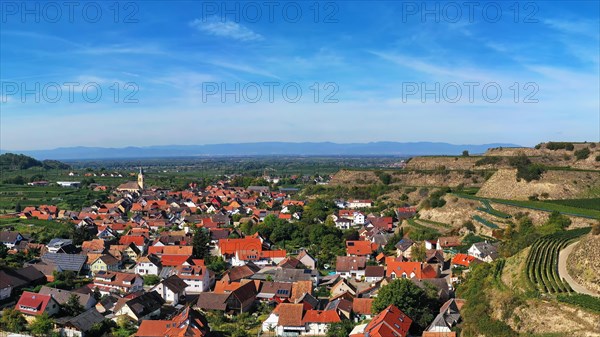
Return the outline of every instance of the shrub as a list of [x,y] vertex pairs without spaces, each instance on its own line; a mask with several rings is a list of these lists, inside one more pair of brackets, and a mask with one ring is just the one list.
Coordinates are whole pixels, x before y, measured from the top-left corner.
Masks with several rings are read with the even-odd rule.
[[551,150],[555,150],[564,149],[570,151],[571,151],[575,148],[574,147],[573,143],[567,142],[548,142],[546,146],[547,149]]
[[537,164],[532,163],[528,157],[524,155],[520,155],[509,159],[509,164],[513,167],[517,169],[517,180],[523,179],[528,182],[535,180],[539,180],[541,176],[546,170],[544,166]]
[[503,160],[502,159],[501,157],[491,156],[486,156],[480,159],[475,162],[475,166],[490,165],[494,165],[499,163]]
[[590,154],[590,151],[588,147],[581,149],[574,152],[574,154],[577,160],[583,160],[588,158]]
[[156,275],[146,275],[143,277],[144,281],[144,285],[147,285],[152,286],[157,284],[160,282],[160,278]]

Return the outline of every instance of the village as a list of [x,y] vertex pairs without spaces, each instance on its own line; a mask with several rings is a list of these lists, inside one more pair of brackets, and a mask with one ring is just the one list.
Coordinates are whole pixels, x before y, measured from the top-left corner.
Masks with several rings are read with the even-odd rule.
[[[0,231],[0,240],[7,254],[25,254],[27,258],[22,267],[0,270],[0,299],[4,305],[3,319],[13,322],[13,333],[32,331],[34,335],[97,336],[109,333],[115,336],[159,337],[192,336],[399,336],[456,337],[455,326],[461,322],[460,310],[465,301],[455,297],[455,289],[473,264],[491,262],[498,258],[497,246],[486,241],[464,246],[460,236],[447,236],[415,241],[404,235],[399,223],[415,216],[417,209],[410,205],[375,213],[371,212],[372,200],[335,199],[328,202],[298,199],[297,189],[272,190],[269,186],[234,187],[224,179],[200,189],[192,183],[184,192],[146,186],[144,170],[140,169],[137,180],[121,184],[112,192],[110,202],[97,202],[78,211],[67,211],[48,205],[26,207],[15,216],[22,219],[68,220],[81,235],[77,238],[55,237],[46,242],[37,242],[14,230]],[[315,223],[308,236],[315,236],[306,248],[290,245],[301,223]],[[393,304],[395,295],[406,296],[412,307],[406,313]]]

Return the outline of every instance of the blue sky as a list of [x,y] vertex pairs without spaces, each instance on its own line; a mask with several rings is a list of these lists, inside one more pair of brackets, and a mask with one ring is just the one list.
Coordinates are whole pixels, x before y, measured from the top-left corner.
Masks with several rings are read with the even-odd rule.
[[599,5],[597,1],[573,2],[503,2],[482,2],[472,9],[459,2],[348,1],[344,2],[233,2],[155,1],[110,3],[79,2],[71,9],[60,2],[3,2],[0,14],[1,148],[13,150],[43,149],[68,146],[94,146],[115,147],[174,144],[200,144],[268,141],[330,141],[343,143],[378,141],[440,141],[460,144],[502,142],[530,145],[549,140],[599,141],[600,135]]

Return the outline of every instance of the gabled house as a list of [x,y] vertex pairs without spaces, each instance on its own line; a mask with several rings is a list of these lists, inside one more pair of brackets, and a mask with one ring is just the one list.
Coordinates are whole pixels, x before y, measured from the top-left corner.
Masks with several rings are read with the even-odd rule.
[[207,291],[210,287],[212,282],[211,276],[209,270],[205,266],[191,265],[182,265],[174,267],[174,274],[176,275],[187,284],[186,292],[190,294],[195,294]]
[[408,278],[410,279],[415,278],[419,280],[434,278],[438,277],[438,270],[434,266],[422,263],[423,262],[411,262],[399,261],[389,256],[386,260],[386,276],[393,279],[398,278]]
[[363,257],[343,256],[338,256],[336,259],[336,273],[344,278],[354,278],[358,279],[364,277],[365,273],[366,263],[366,257],[362,256]]
[[135,334],[135,337],[202,337],[207,336],[210,330],[207,320],[202,314],[188,307],[186,307],[183,311],[170,320],[143,320],[138,330]]
[[307,310],[304,314],[302,321],[307,329],[303,334],[311,336],[325,335],[327,332],[331,324],[341,322],[341,319],[337,312],[333,310]]
[[122,263],[127,262],[135,261],[141,256],[141,252],[134,243],[130,243],[123,245],[111,245],[108,250],[110,254],[122,262]]
[[81,249],[83,254],[88,254],[92,253],[97,254],[101,254],[105,252],[105,241],[101,239],[92,239],[94,240],[84,241],[82,244]]
[[56,271],[72,271],[78,274],[82,271],[85,265],[88,256],[77,254],[55,253],[45,253],[41,258],[42,262],[48,264],[54,264]]
[[146,252],[149,243],[149,239],[146,236],[142,235],[123,235],[125,236],[121,236],[119,240],[119,244],[124,245],[126,245],[132,243],[135,245],[142,254]]
[[0,231],[0,244],[2,244],[8,248],[8,249],[12,249],[13,248],[17,245],[24,239],[22,235],[18,232],[14,231]]
[[91,331],[95,324],[99,324],[106,318],[94,308],[90,310],[87,310],[80,314],[74,317],[64,317],[56,319],[55,322],[56,329],[60,334],[61,336],[76,337],[85,337],[87,332]]
[[366,266],[365,271],[365,281],[369,283],[377,282],[381,280],[385,277],[385,268],[382,266]]
[[362,331],[356,333],[356,329],[351,333],[350,337],[407,337],[410,327],[412,324],[412,319],[405,314],[394,305],[390,305],[378,314],[366,325]]
[[270,282],[262,282],[260,289],[256,297],[260,300],[273,301],[282,302],[287,300],[291,297],[292,291],[292,283],[286,282]]
[[229,293],[222,293],[204,292],[199,294],[198,300],[196,306],[203,310],[215,310],[224,311],[225,313],[232,314],[247,312],[251,310],[255,301],[257,293],[256,287],[254,282],[248,281],[241,286]]
[[377,249],[377,245],[372,243],[369,241],[346,241],[346,251],[348,256],[364,256],[368,257],[372,255]]
[[47,313],[50,317],[59,312],[60,308],[59,304],[49,295],[38,294],[32,292],[24,291],[16,304],[15,309],[20,312],[27,316],[38,316]]
[[95,306],[96,302],[95,298],[89,294],[78,293],[62,289],[52,288],[43,285],[38,294],[45,295],[50,295],[60,305],[66,304],[71,296],[74,295],[77,297],[79,302],[84,309],[88,310]]
[[90,270],[92,274],[96,274],[102,271],[106,272],[107,271],[118,271],[120,268],[121,262],[110,254],[105,254],[98,257],[97,259],[90,263]]
[[355,296],[357,293],[357,288],[345,278],[340,278],[339,281],[332,286],[330,292],[333,297],[336,297],[340,295],[345,293],[349,293],[350,295]]
[[474,243],[468,250],[468,255],[475,257],[478,259],[488,263],[493,261],[498,258],[498,251],[497,247],[491,244],[487,242],[482,242]]
[[357,320],[372,319],[372,306],[374,299],[372,298],[355,298],[352,302],[352,312]]
[[[459,322],[461,318],[460,311],[465,301],[461,299],[455,299],[453,298],[444,303],[440,309],[439,313],[428,327],[427,326],[426,332],[431,332],[430,336],[436,336],[440,337],[444,336],[443,333],[451,333],[454,326]],[[439,333],[434,335],[433,333]]]
[[481,262],[480,260],[479,260],[475,257],[470,255],[459,253],[454,256],[451,263],[452,263],[453,267],[470,267],[470,265],[474,263]]
[[125,298],[120,299],[114,309],[114,313],[115,317],[123,316],[124,315],[129,317],[138,323],[144,320],[159,317],[161,308],[164,302],[161,296],[155,291],[150,291],[128,300]]
[[106,295],[113,293],[119,293],[126,294],[143,290],[143,279],[139,275],[127,273],[107,271],[100,271],[94,276],[93,286],[98,288],[101,294]]
[[411,259],[411,253],[412,249],[415,245],[415,242],[410,239],[406,238],[401,240],[395,245],[396,249],[396,254],[399,258],[401,256],[407,259]]
[[150,289],[150,291],[156,291],[163,299],[167,303],[174,306],[185,300],[187,284],[181,279],[176,275],[172,275]]
[[72,253],[74,249],[73,242],[71,239],[54,238],[47,245],[47,251],[50,253]]
[[277,336],[294,335],[299,335],[305,332],[306,328],[304,322],[302,321],[303,315],[303,304],[281,303],[276,307],[268,318],[263,322],[262,329],[265,333],[273,330]]
[[0,300],[4,300],[12,296],[14,292],[27,287],[33,287],[46,282],[46,278],[44,274],[31,265],[17,270],[8,269],[0,270]]
[[316,269],[317,265],[317,260],[312,256],[305,250],[301,250],[299,254],[298,254],[296,258],[307,268],[310,269]]
[[139,258],[137,263],[135,267],[135,273],[143,276],[146,275],[159,275],[162,269],[161,259],[154,254],[150,254]]

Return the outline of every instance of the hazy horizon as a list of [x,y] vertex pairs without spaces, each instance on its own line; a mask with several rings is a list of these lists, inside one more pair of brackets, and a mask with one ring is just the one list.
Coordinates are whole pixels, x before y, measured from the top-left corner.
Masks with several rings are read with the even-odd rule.
[[295,1],[277,2],[273,9],[260,2],[117,2],[113,5],[91,1],[71,8],[58,2],[51,6],[40,2],[8,3],[4,8],[0,31],[1,109],[0,143],[3,149],[26,150],[79,146],[116,147],[179,144],[239,143],[268,141],[359,143],[375,141],[437,141],[457,144],[512,143],[530,146],[546,140],[597,141],[600,137],[599,2],[544,2],[510,3],[486,1],[472,8],[456,2],[319,2],[315,4]]

